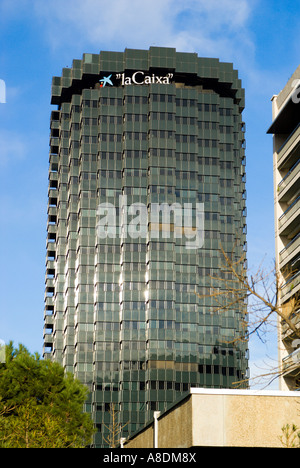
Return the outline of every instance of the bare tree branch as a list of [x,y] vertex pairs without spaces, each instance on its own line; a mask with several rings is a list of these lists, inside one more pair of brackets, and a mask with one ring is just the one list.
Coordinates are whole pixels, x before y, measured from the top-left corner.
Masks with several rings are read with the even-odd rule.
[[[237,307],[242,313],[242,325],[244,328],[244,333],[230,341],[231,343],[248,340],[251,335],[255,334],[261,339],[269,326],[274,319],[277,327],[278,318],[283,323],[290,334],[294,338],[300,338],[300,323],[295,323],[295,317],[300,308],[300,298],[299,294],[295,294],[291,300],[284,306],[280,306],[280,291],[283,285],[275,266],[270,270],[266,272],[261,265],[255,273],[250,274],[245,268],[246,256],[236,257],[233,250],[230,254],[226,253],[223,247],[219,247],[223,257],[223,263],[220,274],[216,276],[210,275],[211,283],[210,293],[203,295],[197,294],[201,298],[209,297],[213,300],[214,306],[214,313],[221,313]],[[277,377],[281,374],[282,370],[277,365],[269,374],[273,379],[273,375]],[[293,272],[285,270],[284,274],[285,282],[293,276]],[[285,373],[289,366],[285,366]]]
[[111,416],[112,423],[108,426],[104,424],[104,427],[107,429],[109,433],[107,437],[106,438],[103,434],[103,438],[104,442],[108,444],[110,448],[116,448],[120,443],[120,436],[123,429],[125,427],[130,423],[128,421],[126,424],[122,425],[118,421],[118,417],[119,411],[115,410],[115,406],[113,402],[110,406],[110,408],[109,412]]

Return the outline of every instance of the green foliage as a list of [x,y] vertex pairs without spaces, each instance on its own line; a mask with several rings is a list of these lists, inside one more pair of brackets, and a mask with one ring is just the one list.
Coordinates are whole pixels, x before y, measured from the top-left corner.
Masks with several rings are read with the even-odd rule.
[[300,429],[294,424],[291,425],[287,424],[286,425],[282,427],[282,435],[280,438],[282,445],[286,448],[300,448]]
[[78,448],[87,446],[90,442],[93,432],[93,425],[89,414],[82,412],[83,405],[86,400],[88,391],[83,385],[70,374],[65,374],[61,365],[50,361],[41,359],[38,354],[31,355],[25,347],[21,345],[16,350],[11,342],[6,348],[6,356],[5,363],[0,363],[0,448]]

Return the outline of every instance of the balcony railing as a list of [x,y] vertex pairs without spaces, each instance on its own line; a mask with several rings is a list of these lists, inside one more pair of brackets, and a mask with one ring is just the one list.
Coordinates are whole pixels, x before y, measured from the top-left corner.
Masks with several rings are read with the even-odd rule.
[[280,263],[281,263],[291,255],[292,255],[296,254],[296,250],[300,245],[300,233],[298,233],[280,252],[279,255],[280,259]]
[[[282,341],[283,340],[284,340],[291,337],[294,333],[290,324],[286,324],[288,323],[283,319],[281,322]],[[300,310],[296,310],[296,311],[292,313],[289,317],[289,319],[296,328],[296,329],[300,331]]]
[[298,174],[299,172],[295,170],[300,163],[300,159],[298,159],[298,160],[292,167],[284,177],[279,183],[278,186],[278,190],[279,194],[283,191]]
[[288,152],[291,147],[295,142],[299,136],[300,134],[300,122],[295,129],[289,136],[278,150],[277,152],[278,156],[278,165],[280,165],[284,158],[288,153]]
[[282,228],[284,224],[290,221],[294,214],[298,211],[300,212],[300,196],[298,196],[295,201],[291,204],[279,218],[279,228]]
[[300,271],[299,271],[293,275],[281,288],[281,297],[282,301],[288,300],[288,296],[294,295],[293,294],[299,289],[298,287],[300,283]]
[[287,356],[282,360],[284,373],[287,374],[294,373],[295,371],[299,372],[300,364],[300,347],[293,352]]

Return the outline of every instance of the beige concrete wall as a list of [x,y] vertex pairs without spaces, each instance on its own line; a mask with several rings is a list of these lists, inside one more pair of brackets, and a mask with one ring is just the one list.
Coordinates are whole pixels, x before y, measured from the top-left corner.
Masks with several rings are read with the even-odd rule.
[[134,437],[131,440],[127,441],[124,447],[125,448],[135,449],[136,448],[153,448],[153,425],[154,424],[150,425],[145,429],[141,431]]
[[[192,403],[191,399],[187,399],[183,403],[176,406],[170,411],[160,416],[158,424],[158,448],[165,448],[169,447],[186,448],[192,446]],[[152,423],[126,443],[125,448],[135,449],[136,448],[154,448],[154,424]]]
[[193,446],[225,446],[224,408],[224,402],[223,398],[219,398],[219,395],[212,395],[202,394],[200,395],[192,395],[192,404],[193,412],[192,416],[193,438]]
[[[296,424],[300,429],[300,392],[261,392],[241,391],[192,389],[191,394],[170,410],[158,418],[158,448],[186,448],[195,446],[254,447],[282,447],[280,440],[282,433],[281,428],[287,424]],[[153,448],[153,423],[126,443],[125,448]]]
[[187,448],[192,446],[192,400],[189,398],[180,405],[175,407],[175,408],[165,415],[159,418],[158,423],[158,448],[176,447],[179,448]]
[[193,446],[220,446],[269,447],[282,447],[281,443],[279,438],[282,434],[281,428],[288,423],[295,424],[300,428],[300,395],[296,397],[253,395],[230,395],[192,395],[193,417]]

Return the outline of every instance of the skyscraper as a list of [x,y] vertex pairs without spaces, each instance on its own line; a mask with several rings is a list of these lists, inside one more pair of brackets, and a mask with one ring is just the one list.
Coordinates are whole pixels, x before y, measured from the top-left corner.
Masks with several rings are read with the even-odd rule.
[[[300,171],[300,75],[300,65],[280,93],[272,98],[273,121],[268,131],[269,134],[273,134],[273,161],[274,183],[275,233],[276,270],[279,276],[280,287],[279,294],[279,304],[286,317],[290,319],[293,325],[299,329],[300,315],[299,307],[300,287],[300,187],[299,183]],[[279,350],[280,386],[283,390],[287,389],[292,390],[300,388],[300,339],[287,321],[279,317],[278,321],[279,341]]]
[[151,47],[149,51],[126,49],[124,53],[110,52],[83,55],[83,60],[74,60],[71,68],[63,68],[62,76],[53,78],[51,103],[57,106],[51,115],[45,326],[45,357],[61,362],[65,368],[89,386],[91,393],[86,406],[92,413],[97,430],[93,446],[102,446],[107,424],[111,424],[111,403],[118,410],[121,424],[128,423],[122,435],[134,432],[152,417],[154,410],[163,410],[191,386],[227,388],[244,379],[247,371],[247,344],[237,339],[244,334],[244,309],[233,307],[222,313],[215,313],[210,295],[211,275],[220,275],[222,259],[220,246],[239,257],[246,249],[245,141],[243,120],[244,94],[237,72],[230,63],[220,63],[218,59],[199,58],[196,54],[177,52],[173,49]]

